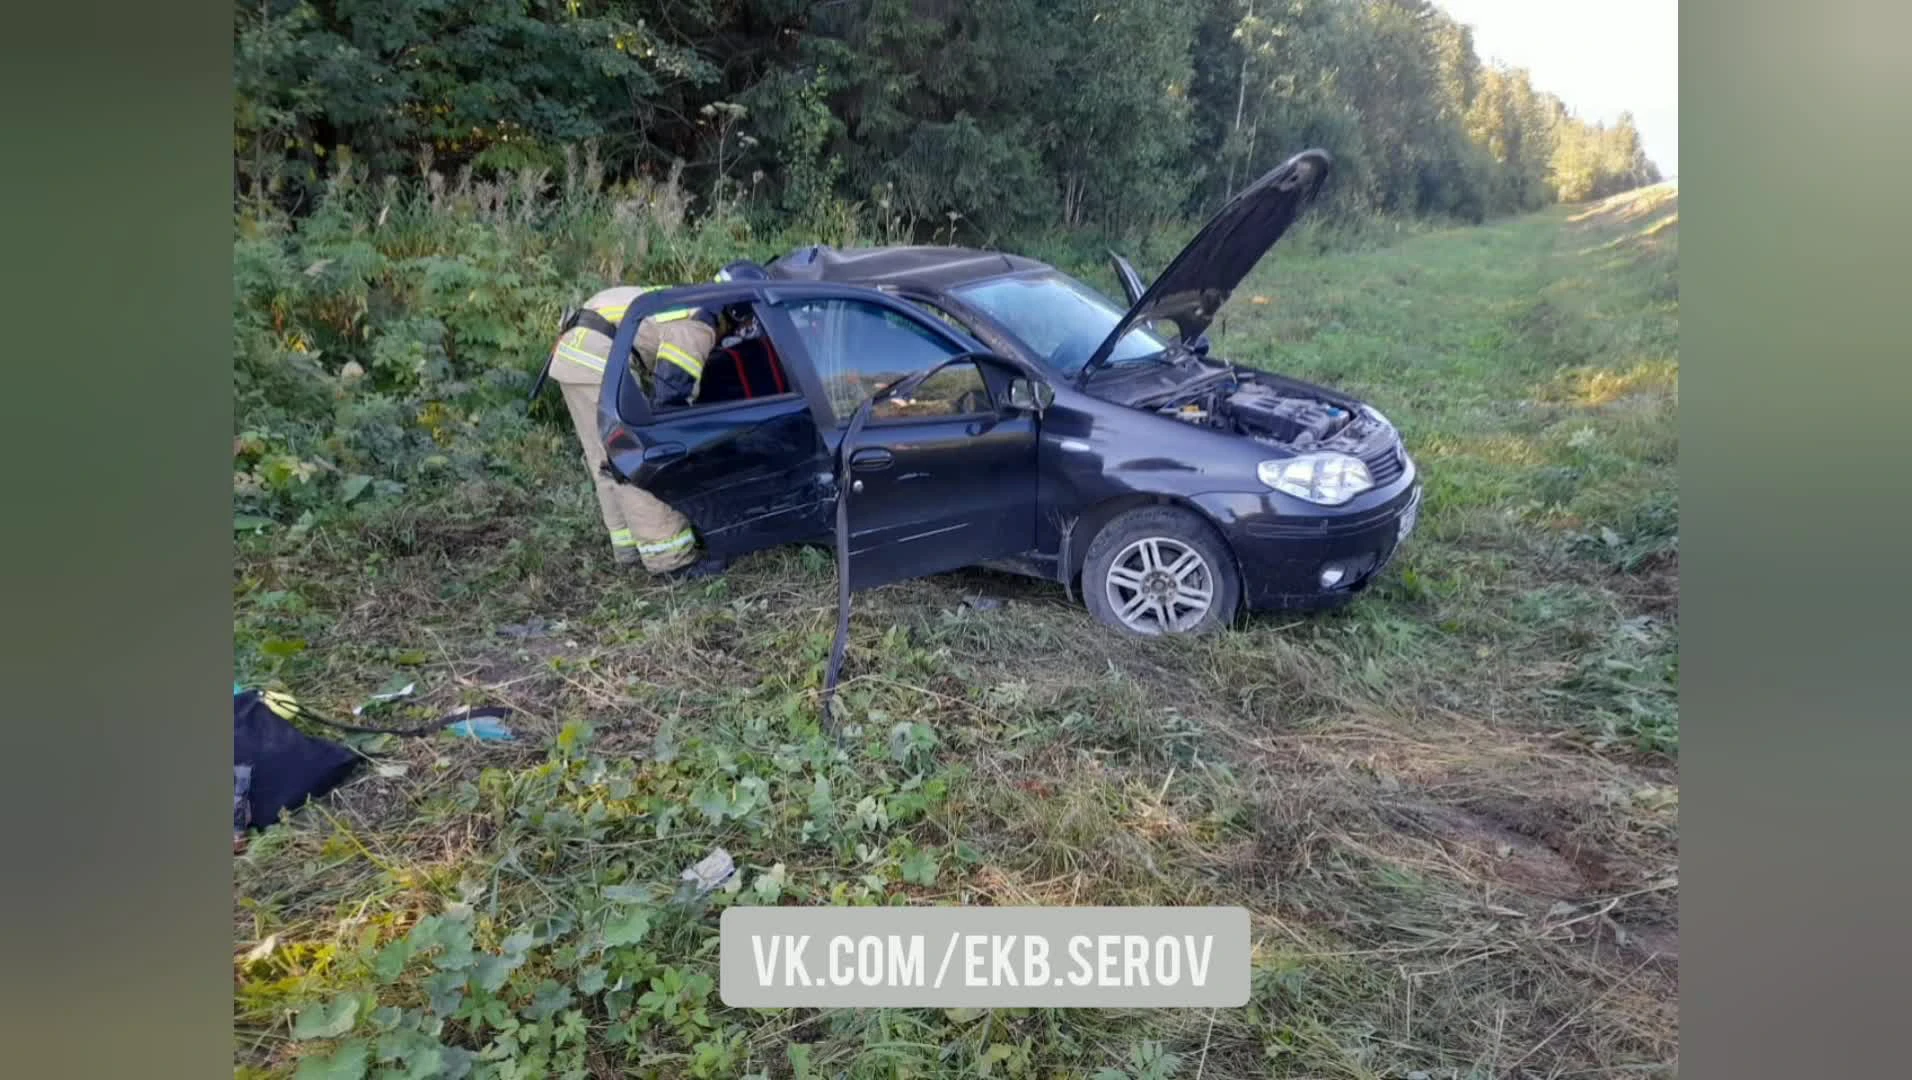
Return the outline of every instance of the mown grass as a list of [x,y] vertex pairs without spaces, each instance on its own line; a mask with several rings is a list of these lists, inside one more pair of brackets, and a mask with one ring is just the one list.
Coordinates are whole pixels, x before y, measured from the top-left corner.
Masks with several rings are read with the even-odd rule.
[[[815,696],[833,618],[834,582],[826,553],[792,548],[748,558],[722,579],[665,586],[611,570],[566,431],[542,424],[497,433],[484,468],[416,497],[372,493],[326,524],[242,537],[234,578],[239,677],[287,685],[315,707],[341,715],[399,672],[419,685],[418,715],[468,700],[512,704],[517,742],[359,740],[372,762],[349,787],[262,834],[235,862],[235,1065],[245,1075],[904,1076],[1396,1077],[1563,1076],[1677,1072],[1677,198],[1666,189],[1342,255],[1279,250],[1241,291],[1216,336],[1225,355],[1357,392],[1395,419],[1426,475],[1429,497],[1415,542],[1375,592],[1339,614],[1252,618],[1232,633],[1196,641],[1134,642],[1109,636],[1053,586],[974,570],[860,595],[840,709],[850,727],[841,745],[816,729]],[[1207,1011],[726,1010],[715,997],[717,907],[765,903],[1242,904],[1255,914],[1255,999],[1246,1009]],[[699,904],[672,897],[676,874],[716,844],[737,856],[740,889]]]

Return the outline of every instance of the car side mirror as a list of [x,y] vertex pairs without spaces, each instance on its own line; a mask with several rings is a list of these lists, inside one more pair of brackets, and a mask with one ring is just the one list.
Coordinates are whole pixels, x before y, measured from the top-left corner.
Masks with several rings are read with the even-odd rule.
[[1011,408],[1019,411],[1030,412],[1040,415],[1054,402],[1054,390],[1047,383],[1020,376],[1011,379],[1008,389],[1008,403]]

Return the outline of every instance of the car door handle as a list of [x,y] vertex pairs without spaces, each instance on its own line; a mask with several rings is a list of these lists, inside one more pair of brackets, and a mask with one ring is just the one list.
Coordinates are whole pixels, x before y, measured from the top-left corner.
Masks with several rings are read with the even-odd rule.
[[641,459],[647,463],[662,463],[676,460],[685,456],[688,450],[682,443],[671,442],[654,445],[646,448]]
[[883,448],[864,448],[853,453],[850,459],[851,468],[869,471],[889,468],[894,462],[893,452]]

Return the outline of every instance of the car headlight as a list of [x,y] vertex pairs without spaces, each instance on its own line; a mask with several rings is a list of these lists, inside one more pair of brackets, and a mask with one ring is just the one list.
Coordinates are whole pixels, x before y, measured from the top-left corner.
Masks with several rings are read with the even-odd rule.
[[1340,505],[1374,486],[1370,473],[1364,463],[1357,458],[1340,453],[1310,453],[1287,459],[1260,462],[1257,468],[1258,478],[1270,488],[1322,505]]

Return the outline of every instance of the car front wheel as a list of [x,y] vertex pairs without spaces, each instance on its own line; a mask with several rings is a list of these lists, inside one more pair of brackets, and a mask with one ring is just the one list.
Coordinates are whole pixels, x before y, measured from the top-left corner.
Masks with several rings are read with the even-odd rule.
[[1086,553],[1081,583],[1088,608],[1103,623],[1124,632],[1151,636],[1166,633],[1206,632],[1231,621],[1241,587],[1228,549],[1214,529],[1197,515],[1175,507],[1151,506],[1128,511],[1111,520],[1097,535]]

